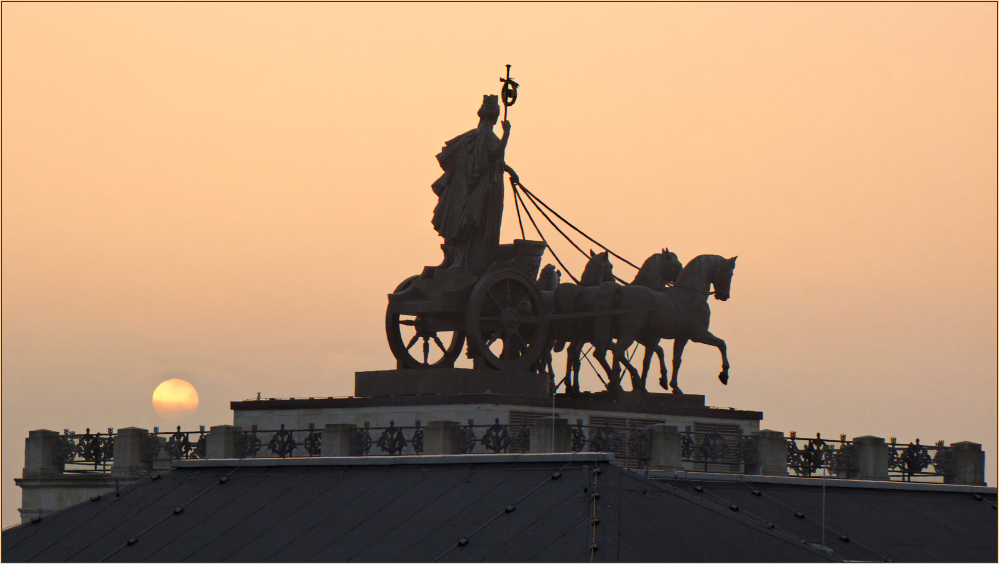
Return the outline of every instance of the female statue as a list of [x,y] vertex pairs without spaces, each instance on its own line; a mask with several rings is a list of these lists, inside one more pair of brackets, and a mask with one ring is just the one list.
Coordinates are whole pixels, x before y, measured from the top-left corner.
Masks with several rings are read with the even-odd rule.
[[447,142],[436,158],[445,173],[431,185],[439,200],[435,208],[432,222],[435,229],[444,239],[445,260],[442,265],[454,268],[486,268],[491,263],[498,246],[503,207],[503,172],[507,171],[516,182],[516,173],[504,163],[504,154],[510,131],[510,121],[502,121],[503,137],[498,139],[492,130],[500,115],[498,96],[485,95],[478,113],[480,119],[477,127]]

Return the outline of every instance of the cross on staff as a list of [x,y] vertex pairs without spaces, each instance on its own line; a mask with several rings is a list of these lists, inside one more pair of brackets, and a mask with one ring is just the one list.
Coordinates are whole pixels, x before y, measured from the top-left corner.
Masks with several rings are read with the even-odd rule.
[[504,113],[503,120],[507,121],[507,107],[514,105],[517,98],[517,90],[520,85],[510,77],[511,64],[506,65],[507,71],[506,78],[500,77],[499,80],[503,83],[502,92],[502,99],[504,106]]

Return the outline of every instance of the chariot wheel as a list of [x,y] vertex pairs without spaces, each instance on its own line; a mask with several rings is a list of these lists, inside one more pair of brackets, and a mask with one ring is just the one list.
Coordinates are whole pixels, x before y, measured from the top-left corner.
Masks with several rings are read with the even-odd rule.
[[541,294],[533,280],[516,271],[493,271],[483,276],[473,289],[469,300],[466,325],[471,352],[482,357],[486,363],[496,369],[522,372],[529,371],[545,350],[548,326],[547,311]]
[[[414,315],[393,313],[390,308],[386,314],[386,332],[389,345],[398,363],[398,368],[418,369],[423,368],[451,368],[461,352],[465,339],[465,332],[455,330],[441,330],[432,326],[431,320],[424,315]],[[405,290],[417,276],[413,276],[405,280],[396,288],[395,293]]]

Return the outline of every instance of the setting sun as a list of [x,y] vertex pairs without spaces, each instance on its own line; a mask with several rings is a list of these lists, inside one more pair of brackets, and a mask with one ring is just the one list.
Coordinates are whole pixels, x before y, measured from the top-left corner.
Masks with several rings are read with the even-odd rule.
[[171,417],[192,412],[197,409],[199,402],[198,394],[193,385],[183,379],[170,379],[159,384],[153,393],[152,404],[157,414],[163,417]]

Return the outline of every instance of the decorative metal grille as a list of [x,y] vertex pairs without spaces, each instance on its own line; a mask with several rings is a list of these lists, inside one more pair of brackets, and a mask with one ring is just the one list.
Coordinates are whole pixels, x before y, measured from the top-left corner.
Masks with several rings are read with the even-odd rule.
[[454,442],[456,452],[460,454],[471,454],[477,441],[474,431],[474,423],[473,419],[468,419],[468,426],[459,426],[455,428],[455,435]]
[[511,437],[506,425],[501,425],[496,417],[495,424],[489,427],[481,440],[482,445],[488,450],[494,453],[506,452],[511,443]]
[[583,425],[583,419],[576,419],[576,426],[570,427],[572,452],[581,452],[587,449],[592,452],[612,452],[626,466],[633,467],[638,466],[651,457],[651,433],[645,421],[630,421],[626,419],[618,419],[592,417],[590,421],[597,424]]
[[316,430],[314,423],[309,423],[309,433],[304,442],[304,447],[309,456],[320,456],[322,451],[322,443],[321,432]]
[[390,455],[399,455],[408,443],[400,429],[394,426],[394,419],[388,428],[383,431],[377,442],[378,447],[384,452]]
[[64,464],[74,466],[66,471],[73,472],[84,472],[89,471],[106,472],[108,463],[113,460],[113,446],[115,434],[113,428],[108,428],[108,433],[91,433],[89,427],[82,436],[65,428],[63,435],[60,436],[55,449],[56,458]]
[[366,456],[370,451],[371,446],[373,443],[370,433],[370,423],[365,421],[363,428],[356,428],[352,430],[351,437],[351,452],[353,456]]
[[250,458],[255,457],[261,448],[262,444],[261,440],[257,436],[257,425],[252,425],[250,432],[244,431],[237,437],[236,446],[236,453],[238,458]]

